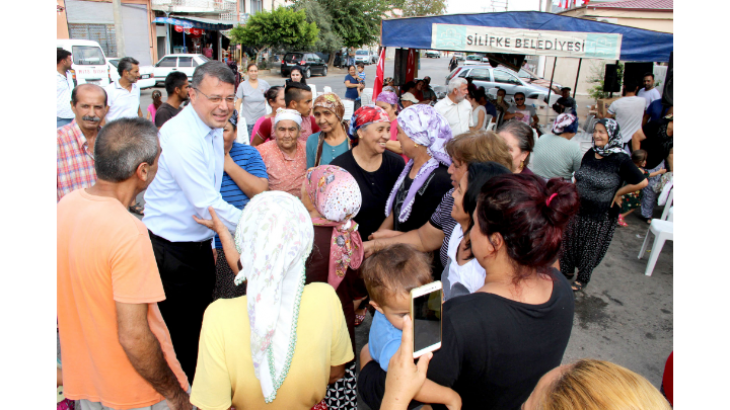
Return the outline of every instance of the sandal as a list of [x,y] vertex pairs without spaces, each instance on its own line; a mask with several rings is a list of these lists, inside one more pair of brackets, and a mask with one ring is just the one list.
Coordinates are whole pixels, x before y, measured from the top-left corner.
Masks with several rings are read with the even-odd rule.
[[142,216],[144,216],[144,208],[142,204],[138,203],[137,203],[134,205],[129,207],[128,210],[133,213]]
[[617,224],[620,226],[624,227],[628,227],[628,224],[626,223],[624,218],[623,215],[619,215]]
[[582,291],[582,290],[584,286],[583,284],[577,281],[576,281],[572,284],[572,288],[573,292],[577,292]]
[[356,327],[362,324],[366,316],[365,314],[359,315],[361,314],[355,314],[355,319],[354,326]]

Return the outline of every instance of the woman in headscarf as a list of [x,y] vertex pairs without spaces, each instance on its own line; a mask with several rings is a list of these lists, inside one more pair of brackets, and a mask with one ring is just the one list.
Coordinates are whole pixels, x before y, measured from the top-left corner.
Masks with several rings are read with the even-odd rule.
[[[356,181],[345,169],[331,165],[322,165],[308,170],[302,188],[302,202],[309,211],[314,227],[314,242],[313,250],[306,262],[306,283],[320,282],[329,283],[335,290],[340,299],[353,349],[355,352],[355,323],[354,294],[351,284],[357,277],[357,271],[363,259],[363,249],[357,223],[351,219],[359,213],[362,202],[362,197]],[[357,409],[356,374],[356,364],[354,360],[346,365],[344,377],[328,387],[326,398],[328,409]]]
[[451,129],[446,119],[429,105],[414,105],[403,110],[397,118],[398,138],[405,154],[409,160],[392,189],[385,207],[385,213],[387,217],[381,225],[379,230],[392,230],[404,232],[419,228],[429,220],[445,193],[451,189],[451,178],[448,172],[451,160],[445,149],[445,144],[452,139]]
[[232,299],[220,299],[209,306],[204,317],[200,340],[198,361],[190,402],[201,409],[222,408],[250,409],[277,408],[308,410],[322,401],[328,385],[341,378],[344,373],[344,364],[353,360],[354,356],[339,300],[331,285],[320,283],[305,284],[305,263],[312,249],[313,229],[311,218],[299,199],[285,192],[264,192],[251,200],[243,212],[234,239],[210,206],[212,220],[194,220],[216,231],[221,238],[226,256],[236,276],[235,284],[247,287],[247,295]]
[[578,118],[572,113],[563,113],[558,115],[553,124],[552,133],[545,134],[537,140],[530,156],[530,169],[537,175],[546,179],[561,178],[567,181],[571,181],[574,172],[580,168],[583,155],[578,144],[570,140],[576,135],[578,128]]
[[593,134],[593,148],[587,151],[582,160],[580,169],[575,173],[576,185],[580,199],[580,211],[570,222],[563,235],[563,244],[560,268],[563,274],[570,280],[573,276],[576,267],[579,275],[573,284],[573,291],[579,291],[589,283],[593,269],[597,267],[605,255],[611,242],[621,208],[621,199],[624,194],[644,188],[648,183],[642,171],[637,168],[622,148],[621,135],[618,123],[613,119],[601,119],[596,124]]
[[316,98],[313,104],[313,115],[317,125],[322,130],[309,136],[306,143],[307,165],[308,168],[329,164],[336,157],[346,152],[350,149],[350,143],[343,120],[345,108],[339,97],[334,93],[329,92],[321,95]]
[[377,95],[375,105],[384,109],[388,115],[391,122],[390,133],[390,139],[386,144],[386,149],[400,155],[406,162],[410,159],[403,154],[401,145],[397,138],[398,132],[397,123],[398,97],[394,92],[384,91]]

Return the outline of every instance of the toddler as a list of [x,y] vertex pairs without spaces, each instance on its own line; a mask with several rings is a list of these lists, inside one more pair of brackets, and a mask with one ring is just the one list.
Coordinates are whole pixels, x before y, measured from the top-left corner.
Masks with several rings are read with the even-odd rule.
[[[357,79],[360,84],[364,85],[366,80],[366,75],[364,72],[364,68],[365,68],[363,63],[358,63],[357,66],[358,77]],[[359,87],[358,89],[358,97],[357,101],[361,99],[360,94],[361,96],[362,91]]]
[[[628,225],[625,221],[625,217],[641,206],[641,190],[625,194],[622,198],[621,211],[618,220],[618,226],[627,227]],[[632,152],[631,158],[633,163],[642,171],[647,178],[653,177],[662,174],[666,173],[666,169],[662,169],[654,173],[650,173],[645,170],[648,155],[647,151],[641,149]]]
[[[410,245],[396,244],[375,253],[364,261],[361,270],[366,287],[371,300],[370,303],[376,311],[370,328],[369,343],[364,346],[361,352],[361,367],[371,360],[378,363],[381,368],[387,372],[390,359],[400,347],[404,318],[410,314],[410,290],[432,282],[429,256],[418,251]],[[462,399],[455,391],[427,379],[423,386],[413,399],[423,403],[439,403],[451,408],[460,408]],[[371,386],[360,385],[360,379],[357,386],[363,397],[372,397]]]

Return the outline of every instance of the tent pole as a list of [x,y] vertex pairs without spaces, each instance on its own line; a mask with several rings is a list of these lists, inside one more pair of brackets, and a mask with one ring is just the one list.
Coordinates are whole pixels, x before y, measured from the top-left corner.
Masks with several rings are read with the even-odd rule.
[[582,62],[582,58],[580,59],[579,60],[579,64],[576,76],[576,80],[575,85],[573,90],[573,94],[572,98],[575,99],[578,84],[579,80],[580,71]]
[[554,57],[554,61],[549,88],[549,90],[546,102],[548,105],[549,107],[549,103],[551,95],[553,83],[554,75],[556,66],[557,58],[558,57]]

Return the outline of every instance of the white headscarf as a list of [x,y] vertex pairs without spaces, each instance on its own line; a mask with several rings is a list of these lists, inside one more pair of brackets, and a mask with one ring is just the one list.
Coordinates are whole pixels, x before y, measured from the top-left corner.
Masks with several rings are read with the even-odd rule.
[[251,331],[251,352],[256,376],[259,380],[266,403],[273,401],[288,372],[297,342],[297,326],[301,297],[305,281],[305,262],[312,249],[313,237],[313,225],[309,214],[299,199],[284,191],[268,191],[256,195],[245,207],[236,230],[235,243],[240,255],[242,269],[234,280],[237,285],[247,280],[248,313]]
[[301,127],[302,119],[301,115],[297,110],[280,108],[277,111],[274,121],[274,127],[280,120],[291,120],[297,123],[297,125]]

